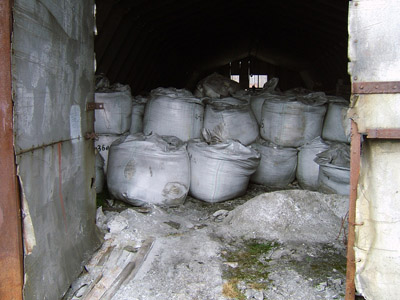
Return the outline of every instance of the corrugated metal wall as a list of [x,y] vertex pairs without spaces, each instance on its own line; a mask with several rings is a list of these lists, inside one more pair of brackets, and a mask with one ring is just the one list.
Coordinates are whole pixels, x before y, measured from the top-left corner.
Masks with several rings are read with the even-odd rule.
[[95,192],[93,184],[94,172],[94,153],[92,141],[83,139],[84,133],[93,130],[93,112],[87,112],[85,108],[87,102],[93,101],[93,83],[94,63],[93,34],[94,25],[93,10],[93,1],[56,0],[15,0],[12,67],[14,102],[15,151],[17,156],[18,174],[21,182],[25,255],[24,263],[25,279],[24,293],[25,299],[59,299],[74,279],[81,271],[83,261],[87,259],[98,243],[95,230]]

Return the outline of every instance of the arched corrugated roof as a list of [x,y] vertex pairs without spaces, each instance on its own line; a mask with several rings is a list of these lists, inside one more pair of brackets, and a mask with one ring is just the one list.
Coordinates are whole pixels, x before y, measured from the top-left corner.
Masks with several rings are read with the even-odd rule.
[[97,60],[97,73],[103,73],[113,82],[120,82],[130,85],[134,94],[159,86],[169,86],[184,87],[200,77],[232,61],[250,56],[282,68],[296,72],[306,72],[326,89],[333,88],[338,78],[345,78],[347,74],[347,21],[348,1],[310,0],[297,1],[293,0],[280,1],[264,0],[220,0],[216,1],[204,0],[97,0],[97,26],[98,34],[95,40],[95,49]]

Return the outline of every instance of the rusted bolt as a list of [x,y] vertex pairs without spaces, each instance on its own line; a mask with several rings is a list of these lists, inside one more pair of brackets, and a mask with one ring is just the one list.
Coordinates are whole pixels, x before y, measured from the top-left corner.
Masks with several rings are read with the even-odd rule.
[[355,2],[355,6],[358,6],[358,2]]
[[352,79],[357,80],[358,80],[358,77],[356,76]]
[[394,88],[392,89],[397,89],[397,85],[396,85],[392,87]]
[[360,86],[360,89],[364,89],[364,86]]
[[358,42],[357,38],[355,41],[354,39],[354,43],[358,43]]
[[377,85],[376,84],[375,89],[378,89],[380,87]]

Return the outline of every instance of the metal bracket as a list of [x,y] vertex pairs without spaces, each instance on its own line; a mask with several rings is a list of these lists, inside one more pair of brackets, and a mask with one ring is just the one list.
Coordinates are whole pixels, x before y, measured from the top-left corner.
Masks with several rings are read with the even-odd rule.
[[87,132],[84,137],[86,138],[84,139],[91,140],[98,140],[98,135],[94,132]]
[[374,139],[400,139],[400,129],[367,129],[367,138]]
[[104,103],[90,102],[88,102],[86,106],[86,110],[89,111],[90,111],[98,109],[104,109]]
[[393,81],[391,82],[353,82],[352,87],[352,93],[355,94],[395,94],[400,93],[400,82],[398,81]]

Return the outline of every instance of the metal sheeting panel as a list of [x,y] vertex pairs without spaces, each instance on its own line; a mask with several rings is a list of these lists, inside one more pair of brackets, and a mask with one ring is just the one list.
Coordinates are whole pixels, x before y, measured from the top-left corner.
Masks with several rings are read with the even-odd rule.
[[356,224],[362,224],[355,227],[356,231],[355,251],[356,271],[355,281],[357,289],[367,299],[378,299],[383,300],[400,299],[400,285],[398,284],[400,276],[400,195],[399,191],[400,173],[400,143],[396,141],[369,140],[363,147],[363,155],[361,163],[361,171],[358,189],[358,193],[356,217]]
[[392,81],[400,81],[400,53],[398,50],[400,46],[400,41],[397,36],[400,31],[400,6],[398,0],[359,0],[357,1],[350,1],[349,18],[349,57],[351,61],[349,64],[349,71],[354,81],[361,82]]
[[62,140],[67,140],[81,136],[92,126],[85,116],[85,103],[93,101],[92,93],[94,60],[93,55],[93,1],[74,1],[70,0],[58,1],[44,0],[40,1],[24,0],[16,0],[14,10],[13,57],[13,88],[15,96],[15,140],[17,153],[30,149],[53,143]]
[[24,299],[59,299],[82,269],[82,262],[87,259],[96,245],[97,241],[95,230],[95,190],[91,187],[92,183],[94,160],[92,143],[80,140],[66,142],[60,143],[17,156],[19,175],[21,181],[23,202],[25,261],[25,276]]
[[93,131],[93,112],[85,112],[86,102],[92,102],[94,96],[93,5],[93,1],[61,0],[15,0],[12,67],[14,101],[15,145],[17,156],[18,174],[20,179],[23,214],[23,233],[25,253],[24,264],[25,268],[24,299],[60,299],[71,283],[81,271],[83,263],[98,245],[95,222],[96,211],[94,182],[95,164],[93,144],[81,138],[85,132]]
[[[349,73],[351,74],[353,82],[367,82],[400,81],[400,53],[398,50],[400,46],[400,41],[397,37],[400,30],[400,20],[398,17],[400,13],[400,6],[398,0],[359,0],[361,1],[350,1],[349,18],[349,57],[351,61],[349,64]],[[387,95],[377,97],[376,95],[358,95],[352,99],[352,108],[349,115],[356,121],[360,132],[365,132],[369,128],[400,128],[400,108],[398,104],[400,100],[400,94],[385,94]]]

